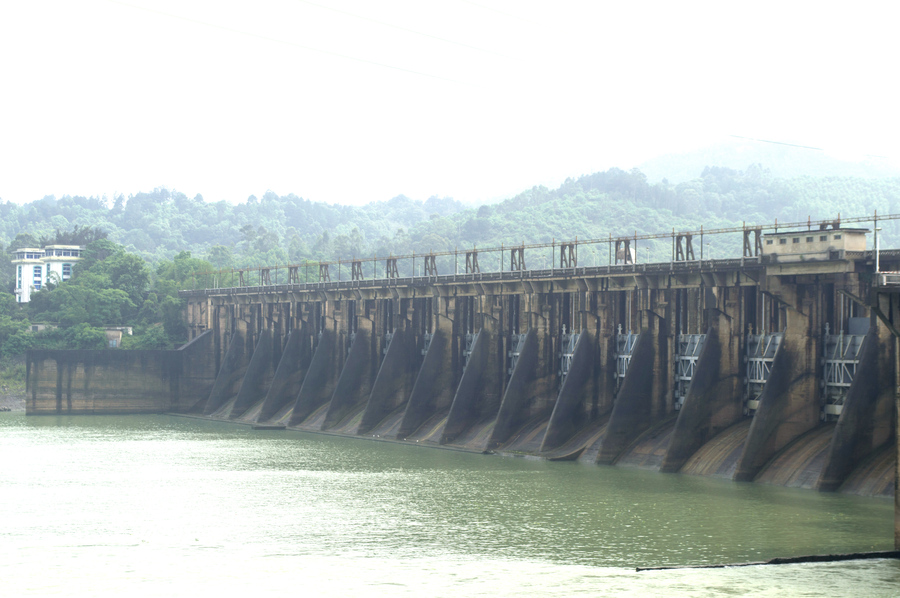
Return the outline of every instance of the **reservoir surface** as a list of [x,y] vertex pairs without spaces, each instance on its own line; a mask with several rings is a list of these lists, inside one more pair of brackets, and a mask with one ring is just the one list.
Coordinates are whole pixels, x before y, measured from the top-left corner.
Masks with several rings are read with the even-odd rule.
[[209,596],[213,595],[392,596],[444,596],[753,595],[757,596],[900,595],[900,563],[890,560],[636,572],[636,567],[747,562],[785,556],[893,549],[893,505],[891,501],[621,468],[485,455],[290,431],[257,431],[235,424],[168,416],[32,416],[0,412],[0,585],[5,596]]

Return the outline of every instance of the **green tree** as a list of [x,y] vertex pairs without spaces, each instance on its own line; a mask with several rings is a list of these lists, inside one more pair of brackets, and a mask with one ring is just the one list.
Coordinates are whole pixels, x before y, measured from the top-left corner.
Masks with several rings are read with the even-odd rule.
[[86,246],[79,261],[75,263],[74,270],[76,274],[80,272],[88,271],[111,256],[123,250],[121,246],[105,238],[92,242]]
[[70,349],[91,350],[105,349],[109,346],[103,329],[92,327],[86,323],[80,323],[67,329],[64,334]]
[[123,337],[122,349],[148,350],[161,350],[170,349],[172,344],[162,325],[156,324],[137,331],[132,335],[127,335]]
[[216,269],[221,269],[230,268],[234,262],[234,256],[231,248],[223,245],[215,245],[209,249],[208,260]]
[[135,255],[122,252],[117,252],[104,261],[102,270],[107,274],[113,287],[126,293],[133,304],[138,305],[142,304],[142,297],[150,282],[150,273],[143,259]]
[[187,329],[185,325],[183,316],[184,302],[174,297],[168,296],[160,304],[160,312],[163,328],[168,337],[171,339],[183,340],[187,338]]
[[30,348],[31,334],[29,330],[30,324],[27,320],[15,319],[7,315],[0,315],[0,350],[4,357],[8,357],[21,354],[27,349]]

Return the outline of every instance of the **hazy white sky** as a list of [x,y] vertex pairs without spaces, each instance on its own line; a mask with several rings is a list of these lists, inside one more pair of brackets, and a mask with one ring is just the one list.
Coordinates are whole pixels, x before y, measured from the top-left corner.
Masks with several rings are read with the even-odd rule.
[[359,204],[405,194],[417,200],[440,194],[466,201],[489,200],[612,166],[628,168],[655,155],[735,134],[822,147],[837,155],[877,154],[899,160],[897,9],[893,3],[753,2],[612,2],[497,0],[253,0],[12,0],[0,3],[0,199],[28,202],[49,194],[114,195],[164,186],[211,200],[241,201],[269,190],[319,201]]

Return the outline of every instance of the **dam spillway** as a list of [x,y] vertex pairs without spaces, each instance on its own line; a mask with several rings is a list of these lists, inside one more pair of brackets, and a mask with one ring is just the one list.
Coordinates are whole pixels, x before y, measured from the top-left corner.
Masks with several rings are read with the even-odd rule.
[[[692,259],[692,253],[663,263],[636,263],[626,247],[623,259],[605,266],[579,267],[570,246],[562,245],[553,269],[526,270],[520,248],[509,249],[509,264],[521,268],[481,273],[475,251],[466,256],[466,273],[439,275],[433,260],[422,276],[399,277],[396,260],[386,259],[385,278],[361,278],[333,281],[320,271],[320,282],[272,284],[268,273],[258,272],[261,284],[182,291],[192,341],[178,351],[82,352],[32,351],[28,358],[28,413],[177,412],[244,423],[445,447],[696,474],[836,491],[852,480],[852,493],[892,494],[895,454],[896,340],[892,323],[900,314],[899,295],[874,271],[875,253],[849,247],[797,253],[758,250],[753,250],[738,259]],[[900,270],[900,250],[879,252],[882,270]],[[863,229],[831,229],[813,234],[818,238],[864,235]],[[811,238],[805,231],[773,235],[774,241]]]

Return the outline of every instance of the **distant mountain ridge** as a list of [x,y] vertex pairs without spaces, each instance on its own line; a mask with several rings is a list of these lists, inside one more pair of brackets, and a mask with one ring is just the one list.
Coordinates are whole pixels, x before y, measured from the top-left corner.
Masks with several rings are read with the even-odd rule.
[[693,151],[669,154],[648,160],[637,166],[647,177],[650,182],[658,182],[664,179],[673,184],[698,179],[706,166],[723,167],[742,171],[752,164],[761,164],[773,177],[787,179],[805,176],[820,177],[891,178],[900,176],[900,166],[893,164],[885,157],[869,156],[860,161],[843,160],[830,155],[825,150],[771,141],[757,140],[735,137],[729,137],[718,143]]

